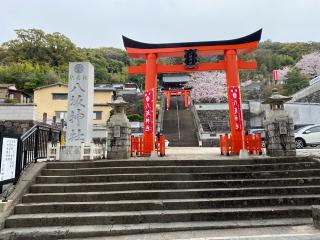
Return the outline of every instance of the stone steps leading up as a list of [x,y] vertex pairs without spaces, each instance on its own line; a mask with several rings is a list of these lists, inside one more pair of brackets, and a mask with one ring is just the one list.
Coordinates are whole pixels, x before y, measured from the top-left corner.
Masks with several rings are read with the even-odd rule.
[[315,162],[299,162],[295,163],[286,163],[264,164],[238,165],[232,165],[210,166],[153,166],[149,167],[149,166],[144,167],[140,166],[136,167],[112,167],[90,168],[66,169],[46,169],[42,171],[42,175],[47,176],[63,176],[82,175],[105,174],[114,174],[137,173],[199,173],[203,172],[240,171],[255,171],[278,170],[291,170],[304,168],[319,167],[319,163]]
[[96,192],[107,191],[132,190],[137,190],[176,189],[214,188],[245,187],[280,186],[297,186],[320,185],[320,177],[308,177],[306,178],[277,178],[259,179],[217,180],[205,180],[183,181],[143,181],[121,182],[85,183],[40,184],[34,184],[29,191],[32,193],[53,193],[76,192]]
[[166,181],[175,180],[179,181],[202,180],[214,180],[221,179],[219,180],[232,179],[249,179],[254,178],[258,179],[279,178],[302,177],[316,177],[320,176],[320,168],[313,168],[311,169],[299,169],[293,170],[271,171],[262,171],[228,172],[210,173],[206,172],[200,173],[146,173],[124,174],[115,174],[83,175],[61,176],[41,176],[37,177],[36,182],[40,184],[43,183],[53,184],[56,183],[83,183],[106,182],[115,182],[138,181]]
[[169,141],[169,146],[176,147],[198,147],[197,130],[193,119],[193,115],[192,111],[188,109],[184,109],[182,98],[178,97],[171,97],[171,106],[169,110],[164,111],[163,116],[163,133]]
[[15,207],[15,213],[5,221],[6,228],[0,234],[8,239],[48,239],[97,237],[155,232],[203,229],[211,229],[239,227],[312,224],[311,205],[320,203],[320,163],[310,158],[278,158],[261,159],[233,160],[229,159],[223,160],[133,160],[70,162],[49,162],[28,193],[23,196],[22,202]]
[[114,201],[126,199],[128,200],[155,199],[173,199],[204,198],[223,198],[247,196],[261,196],[279,194],[279,198],[284,195],[315,194],[320,193],[320,188],[319,184],[314,186],[288,186],[266,187],[253,187],[231,188],[220,188],[188,189],[172,189],[150,190],[112,191],[114,192],[94,192],[56,193],[26,194],[22,200],[23,203],[42,202],[75,202],[82,201],[80,202],[89,201]]
[[25,203],[17,205],[15,209],[15,214],[45,213],[86,212],[108,212],[127,211],[160,210],[204,209],[225,208],[239,208],[245,206],[254,206],[258,207],[269,206],[287,206],[316,205],[320,204],[320,194],[316,194],[312,195],[285,195],[280,197],[279,195],[242,197],[224,198],[216,198],[176,199],[163,199],[159,200],[155,199],[145,200],[127,200],[91,202],[56,202],[34,203]]
[[[47,239],[63,239],[78,238],[80,239],[92,237],[102,237],[98,239],[112,239],[116,236],[123,235],[124,232],[128,234],[135,234],[134,238],[129,239],[140,239],[138,234],[149,233],[183,231],[187,231],[215,229],[230,229],[237,228],[281,226],[295,226],[312,224],[312,218],[300,218],[296,219],[288,218],[283,218],[281,219],[260,220],[220,221],[182,222],[133,224],[123,224],[101,225],[64,226],[42,227],[12,228],[8,228],[2,231],[1,233],[0,239],[8,239],[13,236],[11,239],[22,240]],[[145,239],[143,235],[141,239]]]
[[173,222],[204,221],[224,221],[234,217],[234,220],[251,219],[251,220],[255,219],[292,218],[297,217],[304,218],[311,217],[311,206],[282,206],[280,207],[271,207],[245,208],[247,207],[239,208],[209,209],[166,210],[140,211],[116,212],[87,212],[65,213],[26,214],[16,214],[7,218],[5,225],[6,228],[34,227],[35,225],[40,226],[67,226],[88,225],[111,224],[129,224],[152,223],[158,222],[162,223]]
[[47,165],[47,169],[68,169],[83,168],[114,167],[121,167],[125,166],[129,167],[134,166],[184,166],[188,165],[195,166],[199,165],[202,166],[235,165],[261,164],[267,163],[269,164],[276,163],[284,163],[307,162],[312,162],[314,161],[310,158],[305,157],[287,158],[280,157],[276,158],[270,158],[267,160],[263,158],[259,157],[260,158],[240,159],[235,159],[203,160],[151,160],[138,159],[122,160],[108,160],[72,162],[68,161],[67,162],[61,161],[55,161],[51,162]]

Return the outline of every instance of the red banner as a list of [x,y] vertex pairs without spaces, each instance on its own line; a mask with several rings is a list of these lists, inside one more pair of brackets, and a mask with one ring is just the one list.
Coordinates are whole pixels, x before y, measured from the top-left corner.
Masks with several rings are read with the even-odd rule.
[[144,128],[146,133],[152,133],[153,131],[153,100],[154,94],[153,89],[151,90],[146,90],[144,93]]
[[229,87],[229,101],[231,101],[233,113],[234,113],[235,127],[236,130],[238,131],[242,131],[243,127],[242,124],[243,124],[241,107],[240,90],[240,88],[238,87]]
[[278,70],[273,70],[273,78],[276,82],[279,78],[278,75]]

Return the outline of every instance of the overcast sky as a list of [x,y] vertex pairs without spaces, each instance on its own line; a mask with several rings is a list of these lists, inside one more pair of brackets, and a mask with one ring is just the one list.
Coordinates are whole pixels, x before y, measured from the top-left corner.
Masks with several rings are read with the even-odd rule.
[[139,41],[152,43],[221,40],[236,38],[249,34],[263,27],[262,40],[270,39],[274,41],[286,42],[307,41],[320,41],[320,0],[0,0],[0,42],[5,42],[15,37],[14,29],[25,28],[39,28],[47,32],[59,32],[67,36],[80,47],[123,47],[121,34]]

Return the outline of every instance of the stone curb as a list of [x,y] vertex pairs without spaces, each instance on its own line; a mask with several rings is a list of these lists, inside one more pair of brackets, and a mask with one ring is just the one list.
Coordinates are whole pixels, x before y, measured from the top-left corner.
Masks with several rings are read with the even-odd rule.
[[32,163],[26,170],[20,178],[17,184],[16,185],[14,190],[8,199],[8,205],[3,207],[4,212],[0,212],[0,230],[4,228],[5,222],[5,221],[8,217],[14,213],[14,207],[21,202],[23,196],[28,192],[29,192],[30,186],[34,183],[36,178],[46,166],[48,164],[45,162],[40,162],[36,163]]

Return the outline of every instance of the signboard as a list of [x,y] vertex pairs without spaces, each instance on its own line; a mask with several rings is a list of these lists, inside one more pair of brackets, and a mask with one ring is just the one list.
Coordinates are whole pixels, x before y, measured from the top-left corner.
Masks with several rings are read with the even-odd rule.
[[195,49],[187,49],[189,50],[185,50],[184,59],[185,68],[193,68],[197,65],[198,61],[197,50]]
[[154,103],[153,102],[154,91],[153,89],[151,90],[146,90],[144,93],[144,128],[146,133],[152,133],[153,131],[153,124],[154,126],[153,119],[153,107]]
[[231,101],[233,113],[234,113],[235,127],[236,130],[238,131],[242,131],[243,127],[242,124],[243,124],[241,107],[240,88],[236,86],[232,86],[234,87],[229,87],[229,101]]
[[121,135],[120,129],[121,131],[120,126],[114,126],[114,137],[115,137],[119,138]]
[[81,143],[89,143],[92,141],[93,109],[93,94],[94,70],[92,65],[88,62],[73,62],[69,64],[69,71],[68,94],[68,112],[66,140],[66,146],[80,146]]
[[0,178],[0,182],[10,180],[15,178],[16,174],[17,150],[18,152],[18,139],[16,138],[4,137],[2,138],[1,155]]

